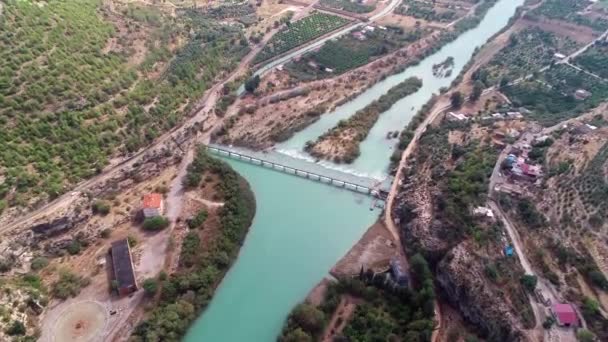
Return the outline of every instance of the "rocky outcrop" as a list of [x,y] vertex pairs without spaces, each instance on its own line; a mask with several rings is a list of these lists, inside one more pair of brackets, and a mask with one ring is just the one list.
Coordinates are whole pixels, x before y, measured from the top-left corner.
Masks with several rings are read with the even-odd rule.
[[448,301],[459,310],[465,319],[479,328],[480,333],[486,336],[488,341],[523,341],[524,337],[517,318],[512,313],[509,306],[497,289],[491,287],[484,279],[482,266],[468,250],[466,243],[462,243],[452,249],[437,266],[436,275],[436,280]]

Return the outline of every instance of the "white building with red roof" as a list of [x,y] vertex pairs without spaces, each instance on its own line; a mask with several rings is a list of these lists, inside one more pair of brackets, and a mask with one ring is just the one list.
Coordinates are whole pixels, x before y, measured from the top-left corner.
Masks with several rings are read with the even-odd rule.
[[164,203],[162,195],[157,193],[153,193],[151,194],[147,194],[143,196],[143,205],[142,209],[145,218],[153,217],[162,215],[164,210]]

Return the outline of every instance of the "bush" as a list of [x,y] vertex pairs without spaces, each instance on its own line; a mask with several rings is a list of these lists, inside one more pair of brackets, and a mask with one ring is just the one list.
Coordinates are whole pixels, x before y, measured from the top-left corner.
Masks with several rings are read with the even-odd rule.
[[42,269],[46,267],[49,263],[48,259],[44,257],[37,257],[33,259],[31,263],[31,269],[35,271],[41,270]]
[[88,285],[90,281],[89,279],[79,276],[69,271],[65,270],[60,272],[60,275],[58,280],[51,284],[51,293],[53,297],[65,300],[70,297],[76,297],[80,292],[82,287],[84,287]]
[[594,342],[595,340],[595,334],[594,334],[590,331],[586,329],[579,329],[577,332],[577,338],[579,342]]
[[522,285],[527,291],[532,292],[535,290],[537,283],[537,277],[532,275],[528,275],[526,274],[520,278]]
[[111,208],[109,203],[106,201],[100,200],[96,200],[92,205],[92,210],[94,214],[96,214],[104,216],[108,214],[109,214]]
[[24,324],[20,321],[15,320],[13,323],[6,331],[6,334],[10,336],[21,335],[25,335],[26,333],[26,328]]
[[111,229],[107,228],[103,229],[100,233],[100,237],[104,238],[105,239],[110,237],[111,233]]
[[78,254],[81,250],[81,245],[79,241],[77,240],[73,240],[67,248],[67,250],[70,255],[74,255]]
[[198,228],[201,227],[206,220],[208,216],[208,214],[206,210],[205,209],[201,209],[192,219],[187,220],[187,224],[190,229]]
[[146,218],[143,223],[143,229],[149,231],[159,231],[164,229],[168,227],[169,225],[169,221],[168,219],[161,216],[155,216],[157,217]]
[[245,83],[245,90],[250,93],[253,93],[258,87],[260,83],[260,79],[259,75],[255,75],[247,80]]
[[158,289],[158,282],[156,279],[152,278],[148,278],[147,280],[146,278],[142,284],[142,286],[147,296],[151,297],[155,295]]

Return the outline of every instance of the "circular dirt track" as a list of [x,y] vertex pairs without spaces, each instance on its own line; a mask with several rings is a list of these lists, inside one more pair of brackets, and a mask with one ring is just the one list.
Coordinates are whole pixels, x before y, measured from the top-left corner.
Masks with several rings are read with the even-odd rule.
[[101,336],[108,319],[107,311],[101,303],[90,301],[86,301],[72,304],[63,311],[57,321],[54,328],[52,341],[57,342],[89,342],[101,340]]

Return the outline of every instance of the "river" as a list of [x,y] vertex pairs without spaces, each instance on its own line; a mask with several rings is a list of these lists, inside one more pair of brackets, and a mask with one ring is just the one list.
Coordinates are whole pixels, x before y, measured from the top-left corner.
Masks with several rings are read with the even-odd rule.
[[[185,338],[185,342],[269,342],[275,340],[288,313],[325,276],[336,261],[344,255],[378,217],[378,211],[369,211],[370,199],[353,193],[230,159],[230,164],[249,181],[256,196],[257,208],[255,219],[237,260],[222,282],[207,310],[194,324]],[[308,158],[302,151],[305,142],[314,139],[341,120],[350,116],[403,80],[413,75],[423,79],[423,86],[418,92],[399,101],[387,112],[383,114],[361,146],[361,156],[351,165],[347,166],[324,163],[328,168],[339,168],[355,173],[360,173],[380,179],[384,178],[395,141],[386,139],[386,132],[402,129],[422,105],[443,86],[448,86],[471,57],[475,49],[504,27],[523,0],[500,0],[488,13],[479,26],[463,35],[420,63],[375,85],[350,102],[338,108],[276,148],[289,155]],[[451,55],[456,60],[451,78],[437,78],[432,75],[432,65],[443,61]]]

